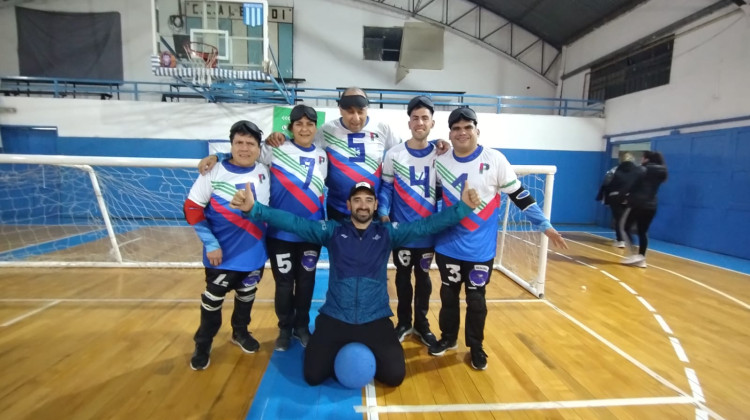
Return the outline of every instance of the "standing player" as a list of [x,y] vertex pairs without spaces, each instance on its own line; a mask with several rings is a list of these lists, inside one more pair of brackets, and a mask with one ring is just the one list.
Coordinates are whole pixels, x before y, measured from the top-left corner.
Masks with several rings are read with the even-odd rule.
[[436,158],[436,167],[444,204],[450,207],[460,199],[462,190],[467,182],[477,190],[481,204],[458,225],[437,235],[435,250],[442,283],[440,292],[442,307],[438,318],[442,335],[440,340],[427,351],[432,355],[440,356],[450,349],[456,349],[460,320],[459,295],[463,284],[466,292],[465,341],[470,350],[472,367],[478,370],[486,370],[487,356],[483,349],[484,329],[487,312],[485,297],[486,287],[490,280],[496,249],[500,192],[506,193],[514,204],[522,210],[527,218],[558,247],[568,248],[563,238],[552,226],[532,197],[517,178],[511,166],[503,154],[496,150],[478,146],[477,116],[471,108],[459,108],[451,112],[448,119],[453,152]]
[[[416,96],[407,104],[407,111],[412,138],[392,148],[386,153],[383,164],[382,183],[378,198],[381,220],[402,223],[418,220],[436,212],[436,178],[434,165],[436,154],[436,146],[428,142],[430,131],[434,126],[433,114],[434,110],[433,102],[425,96]],[[413,240],[393,250],[393,260],[396,266],[395,283],[398,297],[396,334],[400,342],[413,331],[427,347],[435,345],[437,341],[434,334],[430,330],[427,315],[432,287],[429,271],[434,255],[434,236],[429,236]],[[414,302],[414,327],[412,330],[412,298]],[[414,273],[415,285],[412,289],[411,278],[412,269]]]
[[247,353],[255,353],[259,348],[259,343],[248,331],[257,285],[261,278],[267,257],[264,241],[265,225],[244,219],[240,211],[230,208],[229,204],[236,190],[252,181],[254,198],[260,202],[269,203],[269,173],[265,165],[256,162],[260,153],[261,130],[251,122],[242,120],[236,123],[230,128],[232,159],[225,161],[197,179],[190,191],[184,206],[185,216],[189,224],[193,226],[204,246],[203,255],[206,277],[206,288],[201,299],[201,318],[200,325],[194,336],[195,348],[190,364],[192,370],[202,370],[209,366],[212,342],[222,323],[221,310],[225,295],[231,290],[235,290],[235,299],[231,322],[233,332],[231,340]]
[[348,219],[350,212],[347,208],[348,192],[355,184],[364,181],[374,186],[375,191],[379,191],[383,154],[401,141],[392,131],[389,125],[371,119],[368,115],[369,101],[363,90],[353,87],[343,91],[339,104],[341,118],[330,121],[323,125],[316,135],[316,143],[325,149],[329,158],[327,209],[328,219],[340,221]]
[[[294,107],[290,114],[289,130],[292,134],[292,140],[276,148],[264,144],[261,162],[270,166],[271,180],[271,190],[270,207],[284,209],[298,216],[311,220],[324,220],[324,186],[328,165],[325,151],[312,144],[316,132],[317,112],[312,108],[301,104]],[[280,331],[275,343],[275,350],[284,351],[289,348],[291,336],[296,337],[305,348],[310,338],[309,326],[310,318],[309,314],[315,281],[316,266],[322,246],[307,241],[295,234],[270,227],[267,234],[267,243],[271,266],[276,285],[274,302]]]

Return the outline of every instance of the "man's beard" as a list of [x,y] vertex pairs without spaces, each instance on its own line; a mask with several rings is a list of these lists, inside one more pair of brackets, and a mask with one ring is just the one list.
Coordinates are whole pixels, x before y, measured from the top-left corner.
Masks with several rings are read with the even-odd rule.
[[361,212],[356,212],[356,211],[352,213],[352,217],[354,217],[358,223],[365,223],[372,220],[374,212],[366,212],[366,214]]

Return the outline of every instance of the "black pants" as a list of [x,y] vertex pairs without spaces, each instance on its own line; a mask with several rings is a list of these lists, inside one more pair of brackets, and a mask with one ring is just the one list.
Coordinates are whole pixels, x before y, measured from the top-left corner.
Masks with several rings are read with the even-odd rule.
[[626,206],[619,203],[610,203],[609,206],[611,210],[613,218],[614,226],[614,230],[616,237],[617,242],[624,240],[621,231],[619,227],[621,218],[622,219]]
[[201,316],[200,325],[194,336],[194,342],[199,343],[210,343],[219,330],[222,323],[222,316],[221,311],[225,295],[231,290],[235,290],[234,308],[231,319],[231,324],[233,331],[246,331],[251,319],[251,313],[258,284],[263,274],[263,266],[259,269],[249,272],[242,272],[209,268],[205,268],[207,286],[201,298]]
[[489,283],[493,265],[493,260],[482,262],[461,261],[436,252],[436,259],[442,282],[440,293],[442,305],[439,316],[439,322],[443,340],[457,340],[460,323],[460,311],[459,298],[462,284],[465,285],[466,300],[467,306],[465,320],[465,342],[468,347],[482,346],[484,336],[484,328],[487,315],[487,310],[485,297],[486,287]]
[[624,213],[620,225],[621,234],[624,236],[629,250],[632,245],[632,238],[630,234],[630,230],[636,224],[639,242],[639,254],[645,256],[648,246],[648,236],[647,234],[651,223],[656,213],[656,209],[633,208],[627,207]]
[[321,245],[303,242],[291,242],[269,237],[266,242],[273,275],[276,284],[275,293],[275,311],[279,320],[278,325],[280,329],[307,329],[310,321],[309,315],[315,282],[316,265],[320,254]]
[[328,378],[335,376],[334,366],[335,358],[339,350],[345,345],[352,342],[359,342],[367,346],[373,353],[376,363],[375,379],[388,386],[397,386],[401,384],[405,376],[405,360],[403,350],[397,338],[392,321],[388,318],[383,318],[363,324],[358,325],[346,323],[322,313],[316,317],[316,326],[306,349],[304,357],[304,379],[311,385],[317,385],[323,382]]
[[[429,271],[434,255],[434,248],[398,248],[393,251],[393,260],[396,267],[395,282],[398,300],[397,311],[398,325],[412,325],[412,298],[414,303],[414,326],[419,333],[429,331],[429,323],[427,319],[427,315],[432,287]],[[414,289],[412,287],[411,276],[413,270],[415,281]]]

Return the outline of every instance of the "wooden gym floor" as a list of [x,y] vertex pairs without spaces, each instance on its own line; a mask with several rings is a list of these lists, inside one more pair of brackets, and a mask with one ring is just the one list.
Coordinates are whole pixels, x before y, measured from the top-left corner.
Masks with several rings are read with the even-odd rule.
[[[488,314],[484,347],[489,356],[487,370],[480,372],[470,368],[462,330],[458,350],[433,358],[413,336],[403,343],[407,364],[407,380],[398,388],[387,388],[375,383],[354,405],[325,398],[327,384],[313,389],[320,394],[305,418],[327,418],[316,405],[340,406],[334,418],[427,419],[641,419],[748,418],[750,408],[750,276],[664,254],[649,251],[647,269],[619,265],[621,250],[611,247],[610,240],[584,233],[566,232],[570,249],[561,254],[550,252],[545,299],[536,299],[496,271],[487,290]],[[10,419],[215,419],[282,418],[282,407],[302,400],[292,389],[271,390],[268,400],[258,401],[259,387],[271,361],[277,329],[272,300],[274,285],[268,269],[260,285],[250,328],[261,343],[261,351],[248,356],[229,342],[229,327],[225,324],[215,340],[210,368],[197,373],[187,366],[193,349],[192,336],[199,319],[199,298],[204,286],[201,269],[33,269],[1,268],[0,279],[0,417]],[[430,318],[434,333],[438,334],[439,275],[434,271]],[[232,299],[226,300],[223,319],[228,319]]]

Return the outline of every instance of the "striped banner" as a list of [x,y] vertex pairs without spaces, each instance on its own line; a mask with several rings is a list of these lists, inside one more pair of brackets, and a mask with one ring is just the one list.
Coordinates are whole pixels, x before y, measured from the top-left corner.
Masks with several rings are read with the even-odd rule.
[[254,27],[258,26],[262,26],[264,22],[263,17],[263,3],[243,3],[243,22],[248,26]]

